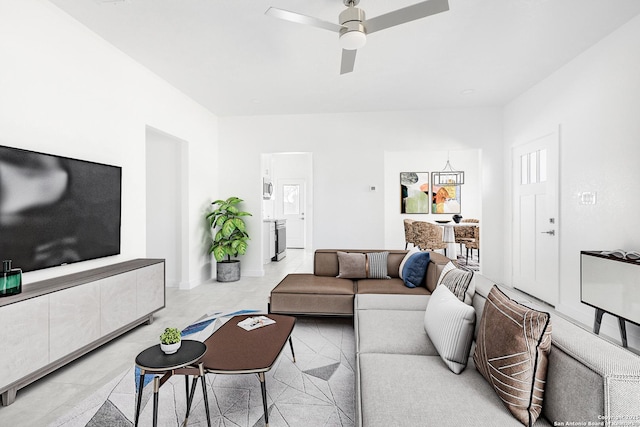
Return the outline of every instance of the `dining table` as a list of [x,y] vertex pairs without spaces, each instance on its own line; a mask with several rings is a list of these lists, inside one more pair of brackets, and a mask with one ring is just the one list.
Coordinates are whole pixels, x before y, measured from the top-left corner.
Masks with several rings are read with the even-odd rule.
[[428,220],[429,223],[443,227],[443,240],[447,245],[446,252],[446,256],[452,260],[457,260],[458,253],[457,246],[458,246],[455,240],[455,234],[454,227],[467,226],[479,227],[480,223],[465,222],[461,222],[457,223],[452,220]]

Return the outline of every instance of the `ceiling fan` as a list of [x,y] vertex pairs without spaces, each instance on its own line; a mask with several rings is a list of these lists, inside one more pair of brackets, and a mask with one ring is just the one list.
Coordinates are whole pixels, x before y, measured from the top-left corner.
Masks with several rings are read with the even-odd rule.
[[425,17],[449,10],[448,0],[429,0],[396,10],[370,19],[366,19],[364,10],[356,7],[360,0],[342,0],[347,7],[339,16],[338,24],[278,8],[270,7],[264,14],[289,21],[313,26],[339,33],[339,38],[342,49],[342,57],[340,74],[348,73],[353,71],[357,49],[364,46],[367,35],[381,30]]

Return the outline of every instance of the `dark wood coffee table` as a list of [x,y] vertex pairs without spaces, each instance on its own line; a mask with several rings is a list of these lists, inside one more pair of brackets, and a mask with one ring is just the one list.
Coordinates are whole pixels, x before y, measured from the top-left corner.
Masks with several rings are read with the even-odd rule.
[[268,424],[268,415],[265,376],[266,372],[270,370],[286,344],[289,340],[294,364],[295,358],[291,336],[296,319],[290,316],[270,314],[266,316],[277,322],[248,332],[236,324],[252,315],[245,315],[233,317],[204,341],[207,347],[207,352],[200,361],[206,373],[225,374],[257,374],[261,385],[266,427]]

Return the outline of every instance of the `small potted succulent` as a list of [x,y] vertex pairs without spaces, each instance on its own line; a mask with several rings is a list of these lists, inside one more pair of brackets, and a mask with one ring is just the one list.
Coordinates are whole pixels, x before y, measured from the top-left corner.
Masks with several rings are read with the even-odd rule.
[[172,354],[178,351],[181,345],[181,331],[176,328],[165,328],[164,332],[160,336],[161,345],[161,350],[166,354]]

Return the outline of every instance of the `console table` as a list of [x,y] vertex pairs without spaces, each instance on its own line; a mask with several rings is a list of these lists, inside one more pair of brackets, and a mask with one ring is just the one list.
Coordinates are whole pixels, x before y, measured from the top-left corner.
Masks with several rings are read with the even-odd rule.
[[595,309],[595,317],[593,330],[595,334],[599,334],[603,315],[607,313],[617,318],[620,331],[622,346],[627,347],[626,321],[636,324],[640,324],[640,262],[633,260],[629,260],[605,254],[599,251],[581,251],[581,301]]
[[165,307],[165,261],[161,259],[137,259],[24,285],[22,293],[0,299],[0,339],[3,351],[0,367],[0,392],[3,406],[14,402],[18,390],[103,344],[143,323],[153,322],[153,313]]

